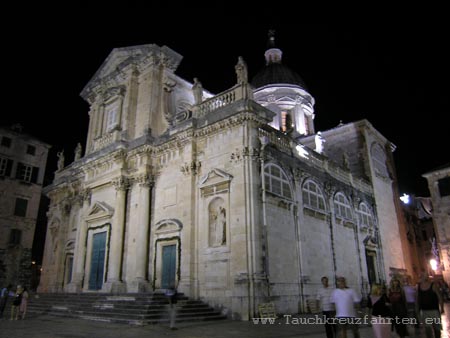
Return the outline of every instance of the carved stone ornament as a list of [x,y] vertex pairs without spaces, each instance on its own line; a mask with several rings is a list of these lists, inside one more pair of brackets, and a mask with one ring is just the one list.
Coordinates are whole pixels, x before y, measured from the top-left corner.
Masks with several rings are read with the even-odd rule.
[[129,188],[129,182],[128,178],[124,177],[125,176],[121,176],[111,181],[116,190],[125,190]]
[[324,183],[324,191],[328,196],[332,196],[336,190],[336,186],[335,188],[331,183],[331,182],[328,181]]
[[173,89],[176,85],[177,84],[176,81],[167,76],[167,74],[165,74],[163,80],[163,87],[164,91],[165,91],[169,93],[173,91]]
[[299,182],[304,181],[302,180],[308,176],[308,173],[303,170],[298,168],[294,168],[293,171],[294,180]]
[[231,153],[230,158],[230,162],[232,162],[237,163],[242,161],[243,159],[242,151],[240,149],[236,148],[235,152]]
[[125,90],[125,86],[117,86],[115,87],[109,88],[103,93],[103,97],[104,101],[107,101],[114,97],[119,96],[124,96]]
[[139,176],[138,175],[135,179],[135,182],[139,184],[140,186],[145,187],[149,187],[153,186],[154,182],[154,180],[152,176],[148,174],[144,174]]
[[185,162],[181,167],[180,169],[183,174],[187,176],[190,175],[197,175],[200,171],[201,166],[201,162],[199,161],[192,161],[189,163]]

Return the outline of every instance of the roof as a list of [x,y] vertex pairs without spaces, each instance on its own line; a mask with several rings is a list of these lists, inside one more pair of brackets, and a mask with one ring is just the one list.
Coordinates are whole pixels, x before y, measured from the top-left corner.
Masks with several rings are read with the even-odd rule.
[[266,66],[257,73],[250,82],[254,88],[258,88],[274,84],[287,84],[296,85],[306,90],[306,86],[302,78],[294,71],[282,64],[282,50],[276,47],[275,40],[275,30],[269,30],[267,48],[264,55],[266,62]]
[[255,88],[259,88],[267,85],[274,84],[292,84],[297,85],[303,88],[303,89],[307,89],[305,84],[302,78],[297,73],[281,63],[275,63],[271,62],[273,63],[269,63],[255,75],[251,81],[252,86]]

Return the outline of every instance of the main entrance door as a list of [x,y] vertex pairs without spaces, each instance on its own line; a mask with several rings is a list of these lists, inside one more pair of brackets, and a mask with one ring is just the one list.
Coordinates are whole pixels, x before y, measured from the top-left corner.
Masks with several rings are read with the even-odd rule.
[[172,285],[175,286],[176,263],[176,245],[168,245],[162,247],[162,283],[161,288],[168,288]]
[[106,237],[106,232],[102,232],[93,235],[92,255],[91,260],[89,282],[89,290],[97,290],[101,289],[103,284],[104,264],[105,257]]

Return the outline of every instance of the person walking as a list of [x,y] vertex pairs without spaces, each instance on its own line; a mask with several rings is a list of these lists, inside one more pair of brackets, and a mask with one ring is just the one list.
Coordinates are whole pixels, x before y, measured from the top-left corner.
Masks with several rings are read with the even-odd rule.
[[330,301],[335,304],[336,312],[337,334],[337,338],[347,338],[347,329],[351,330],[354,338],[360,338],[359,329],[356,319],[356,313],[355,306],[359,305],[361,298],[352,288],[348,288],[346,284],[346,280],[343,276],[336,279],[337,287],[331,294]]
[[394,317],[393,324],[395,330],[399,337],[403,338],[408,335],[407,328],[405,322],[402,320],[407,317],[406,299],[404,293],[401,283],[399,279],[395,277],[391,278],[390,286],[388,292],[388,298],[391,305],[392,313]]
[[22,290],[22,296],[20,304],[18,313],[21,319],[24,320],[26,315],[28,302],[29,295],[28,291],[26,287],[23,287]]
[[331,322],[333,319],[336,313],[335,311],[334,304],[330,302],[330,298],[332,293],[334,289],[329,287],[328,278],[325,276],[321,278],[322,287],[318,288],[317,295],[316,300],[317,300],[322,311],[323,317],[325,324],[325,329],[327,338],[334,338],[336,334],[336,326]]
[[415,328],[419,328],[419,322],[418,317],[416,311],[416,303],[417,287],[412,283],[412,279],[411,276],[406,276],[404,279],[403,285],[403,289],[406,301],[407,314],[409,318],[410,318],[415,321],[410,323],[413,324]]
[[0,318],[4,317],[3,316],[4,310],[6,306],[11,288],[13,287],[11,286],[13,285],[9,284],[7,286],[1,289],[0,296]]
[[168,299],[169,303],[169,326],[171,330],[177,330],[177,329],[175,325],[176,314],[177,294],[177,289],[175,285],[171,283],[170,288],[166,290],[165,295]]
[[441,316],[444,312],[443,300],[440,293],[438,285],[437,285],[430,280],[428,274],[423,270],[420,276],[420,281],[418,285],[417,292],[416,310],[425,328],[426,338],[433,338],[433,332],[434,334],[434,338],[441,338]]
[[391,329],[392,313],[389,307],[388,299],[383,285],[377,283],[372,285],[371,293],[368,298],[368,308],[371,309],[371,314],[372,316],[371,321],[373,333],[375,338],[387,338],[391,337],[390,333]]
[[11,316],[10,320],[17,320],[19,317],[20,304],[21,304],[23,293],[22,295],[23,289],[21,285],[18,285],[16,291],[14,295],[14,298],[12,302],[11,311]]

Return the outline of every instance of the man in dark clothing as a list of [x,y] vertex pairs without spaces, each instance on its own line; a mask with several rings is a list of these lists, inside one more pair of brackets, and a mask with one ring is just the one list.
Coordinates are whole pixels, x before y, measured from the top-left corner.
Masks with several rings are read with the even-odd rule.
[[444,313],[443,300],[437,284],[430,281],[428,274],[426,272],[422,272],[420,278],[420,282],[417,289],[417,294],[416,301],[417,311],[420,315],[421,321],[424,325],[427,338],[433,337],[432,330],[434,333],[434,338],[441,338],[441,314]]

